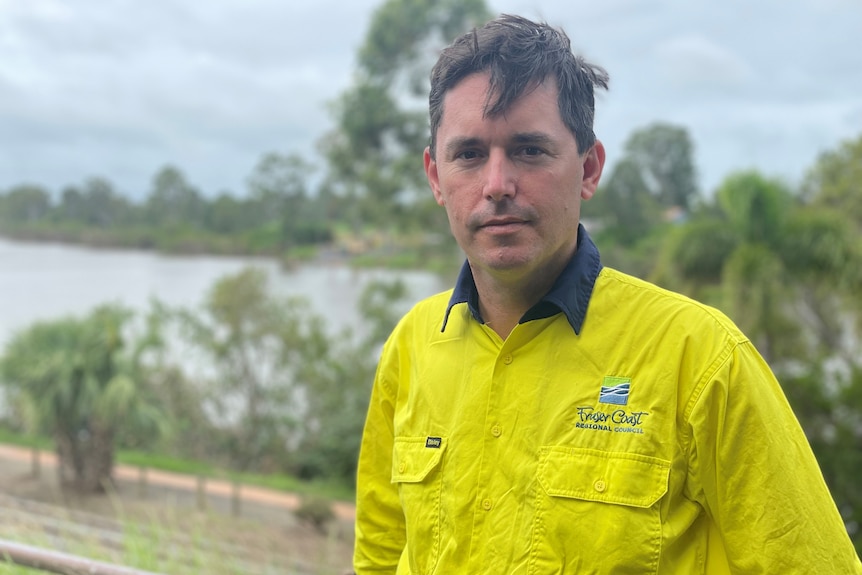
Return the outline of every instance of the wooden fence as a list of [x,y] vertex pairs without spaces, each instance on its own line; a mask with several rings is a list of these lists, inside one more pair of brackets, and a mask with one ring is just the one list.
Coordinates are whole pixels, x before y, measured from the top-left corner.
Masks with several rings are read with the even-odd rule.
[[10,563],[38,570],[65,575],[160,575],[155,573],[114,565],[59,552],[21,544],[0,539],[0,566],[4,563]]

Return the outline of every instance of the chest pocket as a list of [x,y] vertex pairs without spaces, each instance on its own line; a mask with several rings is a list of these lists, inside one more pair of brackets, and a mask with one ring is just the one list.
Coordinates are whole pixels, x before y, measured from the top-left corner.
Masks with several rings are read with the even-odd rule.
[[396,437],[393,452],[392,483],[398,485],[400,498],[406,521],[408,562],[411,575],[421,575],[432,573],[439,557],[440,544],[441,500],[442,491],[444,454],[447,446],[446,437],[426,437]]
[[636,454],[557,446],[547,446],[540,449],[535,524],[532,547],[534,560],[532,573],[571,572],[586,568],[591,573],[638,575],[656,573],[661,549],[661,522],[659,502],[668,490],[670,462],[657,458]]

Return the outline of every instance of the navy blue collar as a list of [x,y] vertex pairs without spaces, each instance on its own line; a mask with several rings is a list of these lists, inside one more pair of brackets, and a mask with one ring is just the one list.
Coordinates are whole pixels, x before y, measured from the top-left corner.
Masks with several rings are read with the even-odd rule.
[[[576,253],[563,270],[548,293],[524,314],[519,323],[550,317],[560,312],[564,313],[574,332],[579,334],[586,315],[587,307],[598,275],[602,268],[598,250],[583,226],[579,223]],[[462,267],[447,308],[441,331],[445,330],[452,307],[457,304],[466,303],[474,319],[481,323],[485,323],[479,310],[479,296],[469,263],[465,261]]]

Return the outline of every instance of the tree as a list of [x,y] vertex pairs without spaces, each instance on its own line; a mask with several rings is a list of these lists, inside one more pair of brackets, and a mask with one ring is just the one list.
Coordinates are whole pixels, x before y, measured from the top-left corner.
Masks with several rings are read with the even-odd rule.
[[53,437],[58,458],[58,471],[61,487],[81,493],[100,493],[111,483],[116,437],[121,431],[156,436],[167,431],[164,418],[146,388],[148,373],[147,352],[159,345],[158,324],[150,322],[145,333],[136,338],[129,338],[131,313],[119,307],[102,306],[83,319],[70,318],[38,323],[13,336],[0,363],[0,376],[34,430],[48,433]]
[[350,485],[354,482],[358,455],[372,384],[381,346],[400,318],[397,304],[406,296],[406,286],[401,280],[393,282],[373,281],[363,290],[358,305],[366,331],[358,343],[347,334],[331,339],[329,353],[317,357],[318,361],[306,361],[297,377],[306,385],[308,403],[303,415],[303,437],[296,451],[296,472],[300,477],[311,478],[320,476],[335,479]]
[[852,218],[861,232],[862,230],[862,134],[857,139],[844,142],[837,149],[823,153],[808,173],[804,186],[805,195],[812,205],[827,207],[840,211]]
[[692,221],[673,230],[662,254],[662,264],[657,273],[659,281],[668,283],[723,307],[752,340],[771,365],[802,424],[857,549],[862,548],[862,532],[859,528],[862,502],[858,494],[858,478],[862,463],[862,362],[858,350],[862,310],[862,240],[852,221],[844,214],[819,206],[805,205],[780,182],[765,178],[756,172],[740,172],[727,177],[719,189],[713,205],[705,205]]
[[221,193],[207,205],[206,228],[218,234],[235,234],[252,228],[256,223],[250,214],[251,210],[246,203],[226,193]]
[[662,223],[661,208],[655,198],[650,192],[639,167],[631,158],[625,157],[616,164],[605,182],[594,198],[583,207],[586,216],[599,220],[601,229],[599,237],[630,247],[650,234],[654,228]]
[[189,225],[196,226],[202,225],[205,214],[205,201],[198,190],[188,183],[184,175],[178,168],[171,166],[164,166],[153,178],[152,189],[147,199],[145,208],[148,216],[149,223],[156,225],[183,226]]
[[272,152],[264,155],[258,162],[248,180],[249,197],[258,207],[259,223],[263,224],[273,220],[282,220],[288,227],[301,217],[300,210],[308,195],[306,181],[313,173],[313,167],[299,155],[293,154],[287,156]]
[[297,376],[305,363],[317,364],[328,352],[328,339],[320,319],[310,313],[304,300],[279,297],[272,293],[265,270],[248,268],[236,274],[223,277],[212,288],[200,313],[180,309],[178,315],[194,352],[208,368],[198,375],[198,379],[207,383],[207,403],[228,438],[226,453],[231,465],[240,471],[267,470],[274,454],[284,454],[301,418],[306,401],[305,393]]
[[638,169],[649,192],[665,208],[677,207],[687,210],[691,207],[691,200],[697,196],[698,190],[693,159],[693,145],[686,128],[663,123],[655,123],[632,133],[625,145],[625,158],[630,159]]
[[12,224],[26,224],[46,219],[51,209],[51,197],[47,190],[39,186],[29,185],[19,185],[8,191],[4,197],[0,197],[0,222]]
[[685,221],[697,191],[691,141],[685,128],[659,123],[632,132],[627,141],[622,159],[616,162],[593,199],[584,205],[583,211],[586,222],[602,250],[604,260],[635,275],[647,275],[654,266],[658,250],[655,244],[660,243],[666,227]]
[[308,179],[314,172],[314,166],[298,155],[294,154],[285,156],[277,153],[268,153],[263,156],[248,179],[249,201],[258,227],[269,231],[274,238],[273,243],[279,248],[286,248],[292,245],[319,243],[331,238],[330,225],[326,220],[324,211],[316,209],[318,205],[311,200],[307,184]]
[[118,194],[111,183],[103,178],[94,177],[87,179],[81,188],[75,187],[68,187],[63,190],[57,210],[60,221],[81,223],[90,226],[100,228],[111,228],[127,222],[130,218],[133,208],[128,199]]
[[859,488],[859,475],[862,468],[862,364],[857,363],[838,370],[828,367],[828,362],[815,362],[799,373],[784,376],[782,385],[815,453],[831,493],[844,520],[857,551],[862,553],[862,492]]
[[662,254],[656,279],[723,307],[757,345],[764,357],[771,362],[819,353],[834,343],[834,339],[807,341],[801,328],[803,324],[821,334],[840,324],[842,311],[862,286],[862,275],[858,271],[862,262],[857,237],[846,224],[832,215],[802,208],[799,202],[782,183],[765,178],[756,172],[740,172],[727,177],[717,192],[715,205],[706,207],[702,214],[672,232]]
[[339,188],[341,196],[357,199],[359,209],[358,220],[388,227],[401,225],[406,229],[419,223],[443,229],[444,221],[427,188],[421,164],[422,152],[427,142],[427,111],[414,103],[427,97],[428,57],[459,33],[488,18],[488,10],[483,0],[387,0],[374,13],[359,55],[355,82],[332,106],[337,128],[323,139],[321,146],[329,165],[328,186]]

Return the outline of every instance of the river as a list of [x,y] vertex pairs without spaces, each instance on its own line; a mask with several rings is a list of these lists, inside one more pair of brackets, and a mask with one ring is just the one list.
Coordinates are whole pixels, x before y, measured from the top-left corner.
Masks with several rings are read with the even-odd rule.
[[400,277],[407,286],[411,302],[446,288],[437,276],[423,271],[355,270],[341,264],[307,264],[285,271],[274,260],[263,258],[196,256],[170,256],[144,251],[96,249],[60,244],[22,243],[0,239],[0,351],[15,332],[39,320],[47,320],[69,315],[84,315],[99,304],[111,302],[123,304],[137,310],[146,310],[152,297],[168,304],[193,308],[202,305],[208,291],[219,278],[239,271],[248,265],[266,269],[278,294],[306,297],[315,312],[324,318],[333,333],[345,327],[356,327],[360,320],[355,304],[363,288],[374,279],[390,280]]

